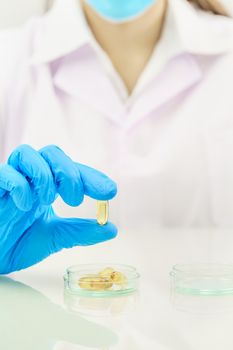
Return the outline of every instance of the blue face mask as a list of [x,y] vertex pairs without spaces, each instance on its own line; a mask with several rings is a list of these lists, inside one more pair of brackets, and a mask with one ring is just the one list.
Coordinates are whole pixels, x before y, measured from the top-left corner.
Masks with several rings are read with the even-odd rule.
[[92,8],[102,16],[109,20],[117,22],[126,21],[138,16],[148,9],[151,5],[158,0],[86,0]]

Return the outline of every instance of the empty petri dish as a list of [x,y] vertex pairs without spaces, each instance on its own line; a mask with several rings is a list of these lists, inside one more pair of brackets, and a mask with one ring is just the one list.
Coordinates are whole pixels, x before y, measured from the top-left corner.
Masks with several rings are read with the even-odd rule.
[[205,263],[203,264],[181,264],[175,265],[170,273],[172,279],[172,283],[173,291],[183,294],[198,295],[216,296],[233,294],[233,264],[225,264]]
[[75,265],[67,268],[64,277],[64,283],[66,291],[73,294],[77,294],[81,296],[102,297],[121,295],[132,293],[138,289],[140,276],[136,269],[132,266],[120,264],[109,263],[103,264],[98,263],[96,264],[87,264]]

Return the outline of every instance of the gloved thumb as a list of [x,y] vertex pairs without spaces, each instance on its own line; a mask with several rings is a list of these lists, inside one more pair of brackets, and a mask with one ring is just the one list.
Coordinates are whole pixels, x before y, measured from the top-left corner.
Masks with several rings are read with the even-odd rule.
[[109,222],[102,226],[98,224],[96,220],[92,219],[63,218],[57,218],[53,220],[51,233],[51,238],[53,241],[54,253],[64,248],[71,248],[75,246],[85,246],[92,245],[109,240],[115,238],[117,234],[117,230],[116,226]]
[[66,218],[54,217],[50,222],[46,222],[38,220],[27,230],[27,234],[24,235],[15,249],[11,264],[6,267],[8,268],[2,268],[1,274],[8,273],[31,266],[46,258],[50,255],[59,251],[65,248],[71,248],[75,246],[83,246],[92,245],[112,239],[117,236],[117,229],[113,224],[109,222],[106,225],[100,226],[95,219],[88,219]]

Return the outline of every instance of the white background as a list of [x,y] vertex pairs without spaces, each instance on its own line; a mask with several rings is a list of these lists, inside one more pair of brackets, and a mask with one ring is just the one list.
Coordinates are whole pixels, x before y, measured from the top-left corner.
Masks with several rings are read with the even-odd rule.
[[50,0],[0,0],[0,28],[5,28],[11,26],[16,26],[21,24],[25,22],[29,17],[42,14],[46,9],[49,4]]

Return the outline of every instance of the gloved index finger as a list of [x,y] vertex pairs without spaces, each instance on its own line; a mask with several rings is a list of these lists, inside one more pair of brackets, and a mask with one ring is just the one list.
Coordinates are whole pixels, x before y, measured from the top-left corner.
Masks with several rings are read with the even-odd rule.
[[113,198],[117,193],[117,187],[116,183],[103,173],[95,169],[79,163],[75,163],[78,168],[80,173],[84,188],[84,193],[90,197],[97,200],[109,200]]
[[31,190],[28,183],[21,173],[18,172],[8,164],[3,164],[5,165],[0,165],[0,195],[5,193],[3,192],[5,191],[9,192],[15,204],[20,210],[24,211],[28,211],[31,209],[32,205],[32,195]]
[[27,177],[34,187],[34,189],[40,200],[44,204],[52,204],[55,198],[56,192],[52,174],[49,166],[43,158],[38,152],[28,145],[21,145],[14,150],[10,156],[8,160],[8,164],[9,164],[26,177]]
[[53,174],[56,187],[57,191],[64,201],[66,203],[71,206],[77,206],[81,204],[83,200],[84,196],[84,190],[79,171],[72,159],[66,155],[64,151],[58,147],[54,145],[48,145],[39,151],[41,155],[46,161],[49,165]]

